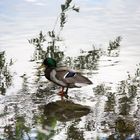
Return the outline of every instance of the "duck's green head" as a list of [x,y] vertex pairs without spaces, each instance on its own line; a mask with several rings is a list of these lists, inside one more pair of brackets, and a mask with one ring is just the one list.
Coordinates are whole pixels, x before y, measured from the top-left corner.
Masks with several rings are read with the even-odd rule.
[[52,58],[47,58],[43,61],[43,65],[44,65],[49,68],[55,68],[57,65],[56,61]]

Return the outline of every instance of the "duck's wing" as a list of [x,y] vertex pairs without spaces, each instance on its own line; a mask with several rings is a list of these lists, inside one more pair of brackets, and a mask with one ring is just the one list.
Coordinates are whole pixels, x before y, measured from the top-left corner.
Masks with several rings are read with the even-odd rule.
[[84,76],[80,73],[73,70],[69,69],[65,67],[59,67],[61,68],[56,68],[55,71],[56,71],[55,78],[59,81],[60,81],[66,85],[70,87],[81,87],[83,85],[92,84],[92,83],[88,78]]

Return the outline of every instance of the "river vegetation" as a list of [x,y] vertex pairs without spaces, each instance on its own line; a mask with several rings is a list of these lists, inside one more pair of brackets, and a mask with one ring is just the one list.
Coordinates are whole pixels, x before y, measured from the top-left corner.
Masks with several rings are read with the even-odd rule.
[[13,65],[12,59],[11,58],[10,63],[7,63],[6,60],[5,52],[3,51],[4,52],[0,52],[0,94],[3,95],[6,93],[6,89],[11,86],[12,80],[12,76],[10,72],[10,66]]

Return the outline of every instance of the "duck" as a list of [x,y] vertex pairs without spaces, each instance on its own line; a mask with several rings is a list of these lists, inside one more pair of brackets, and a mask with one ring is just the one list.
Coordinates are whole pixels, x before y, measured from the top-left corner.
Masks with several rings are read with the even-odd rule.
[[39,69],[44,68],[44,73],[46,78],[50,81],[61,87],[61,89],[59,93],[57,94],[61,96],[61,100],[65,99],[62,97],[68,98],[68,89],[71,88],[79,88],[85,85],[89,85],[93,82],[86,77],[81,74],[81,72],[73,70],[67,67],[62,66],[58,67],[57,64],[56,60],[52,58],[50,58],[48,57],[44,59],[40,67],[39,68]]

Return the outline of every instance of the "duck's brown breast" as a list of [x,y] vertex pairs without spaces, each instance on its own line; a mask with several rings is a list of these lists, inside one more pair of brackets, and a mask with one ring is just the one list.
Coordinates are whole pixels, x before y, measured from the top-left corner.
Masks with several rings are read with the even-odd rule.
[[52,70],[52,68],[46,68],[44,72],[45,72],[45,76],[48,80],[52,80],[50,78],[50,74]]

